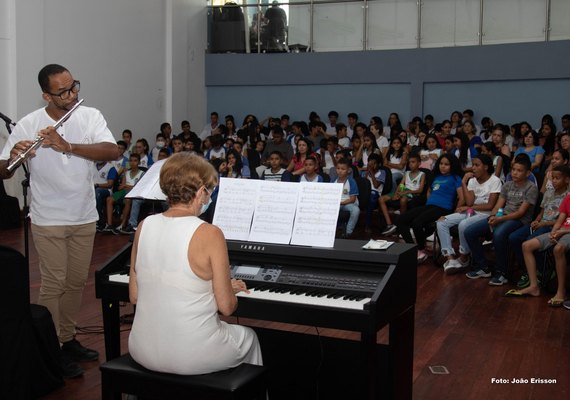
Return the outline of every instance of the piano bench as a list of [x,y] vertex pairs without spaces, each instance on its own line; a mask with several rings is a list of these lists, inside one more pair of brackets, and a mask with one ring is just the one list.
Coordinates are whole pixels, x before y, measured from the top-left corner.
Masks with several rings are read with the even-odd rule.
[[243,364],[227,370],[201,375],[180,375],[150,371],[134,361],[128,353],[100,365],[102,400],[114,400],[121,399],[121,394],[126,393],[139,396],[145,399],[200,399],[204,397],[208,399],[250,399],[265,400],[267,388],[267,367],[248,364]]

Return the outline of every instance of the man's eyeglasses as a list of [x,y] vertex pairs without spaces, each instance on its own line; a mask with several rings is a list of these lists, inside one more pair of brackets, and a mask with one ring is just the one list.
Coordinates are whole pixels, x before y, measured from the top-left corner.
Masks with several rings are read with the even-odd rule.
[[72,85],[70,89],[64,90],[58,94],[51,93],[47,92],[49,94],[53,96],[57,96],[61,98],[62,100],[66,100],[70,98],[72,93],[75,94],[79,92],[80,90],[80,81],[75,80]]

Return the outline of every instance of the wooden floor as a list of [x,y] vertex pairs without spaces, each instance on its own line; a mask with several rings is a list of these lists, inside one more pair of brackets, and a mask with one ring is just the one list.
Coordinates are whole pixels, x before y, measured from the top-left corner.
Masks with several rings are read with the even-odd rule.
[[[429,262],[418,266],[418,292],[416,310],[416,318],[413,399],[429,400],[456,399],[528,399],[545,400],[570,398],[570,310],[560,309],[547,308],[548,292],[537,298],[513,299],[501,296],[511,287],[489,287],[485,279],[472,281],[461,275],[445,276],[442,270]],[[81,314],[77,322],[82,331],[88,331],[93,333],[81,333],[78,339],[85,345],[104,353],[100,304],[94,293],[94,271],[127,242],[127,236],[97,234],[90,275],[84,294]],[[66,385],[43,399],[95,400],[100,398],[99,362],[82,363],[87,373],[81,378],[66,381]],[[0,243],[24,252],[23,229],[0,231]],[[31,244],[31,287],[32,303],[37,297],[40,282],[36,253]],[[323,329],[322,334],[344,338],[357,338],[353,333]],[[493,384],[493,378],[512,380],[516,378],[526,379],[529,383]],[[429,366],[445,366],[450,372],[446,375],[435,375],[430,372]],[[552,384],[530,384],[532,378],[557,380]],[[271,327],[278,324],[242,320],[241,323]],[[127,349],[128,324],[122,334],[122,348]],[[313,330],[307,327],[287,326],[292,330],[302,332]],[[379,332],[379,341],[386,341],[386,331]],[[131,305],[125,305],[124,314],[132,312]]]

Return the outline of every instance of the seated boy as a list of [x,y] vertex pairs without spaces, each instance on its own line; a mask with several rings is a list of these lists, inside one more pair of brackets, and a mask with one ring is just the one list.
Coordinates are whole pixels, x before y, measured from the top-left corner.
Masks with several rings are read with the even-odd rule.
[[304,162],[305,173],[300,177],[300,182],[323,182],[323,177],[317,173],[318,167],[318,163],[317,159],[313,156],[307,156]]
[[397,228],[393,223],[388,208],[399,208],[399,213],[403,214],[410,208],[425,204],[426,198],[424,194],[425,178],[425,173],[419,169],[421,159],[418,153],[413,153],[409,155],[408,164],[408,171],[406,171],[400,185],[394,188],[392,193],[380,197],[378,201],[383,216],[387,225],[382,234],[387,235],[392,234]]
[[280,181],[291,182],[293,178],[291,173],[282,167],[282,157],[281,152],[277,151],[272,151],[269,156],[269,161],[270,167],[264,170],[260,178],[260,179],[264,180],[273,181]]
[[554,254],[558,285],[556,295],[548,301],[548,305],[554,307],[560,307],[564,302],[566,294],[565,286],[566,276],[566,252],[570,244],[570,206],[570,195],[567,195],[562,202],[559,209],[560,213],[551,232],[540,235],[523,243],[523,252],[530,283],[528,287],[521,290],[511,290],[505,294],[508,296],[539,296],[540,292],[536,270],[536,261],[533,254],[534,251],[542,251],[554,246],[553,250]]
[[346,227],[346,232],[343,236],[343,238],[349,238],[352,234],[357,223],[360,213],[358,198],[359,191],[356,182],[352,177],[352,161],[346,158],[343,158],[337,162],[336,169],[337,177],[332,183],[342,183],[343,187],[340,205],[340,210],[348,211],[350,215]]
[[104,228],[104,220],[103,216],[104,200],[111,195],[114,183],[118,176],[117,172],[112,162],[107,162],[103,161],[94,163],[94,175],[93,179],[94,183],[96,199],[96,206],[99,217],[97,224],[97,231],[102,231]]
[[[469,279],[487,278],[493,276],[488,285],[500,286],[508,282],[506,275],[509,245],[509,235],[524,225],[529,226],[532,217],[534,204],[536,203],[538,192],[537,186],[528,180],[531,165],[528,156],[521,158],[524,154],[518,156],[512,166],[511,174],[513,180],[505,183],[502,187],[499,198],[488,219],[479,221],[466,228],[464,234],[472,255],[472,262],[473,270],[465,274]],[[485,258],[481,238],[489,234],[493,233],[493,240],[495,251],[495,270],[492,275],[489,265],[489,261]],[[504,209],[503,215],[496,216],[499,209]]]
[[374,153],[369,156],[366,171],[366,178],[370,181],[371,189],[370,197],[366,212],[365,229],[367,233],[371,231],[372,221],[372,212],[378,205],[378,200],[383,189],[386,178],[386,171],[379,168],[383,163],[381,154]]
[[[535,219],[531,222],[530,231],[523,226],[509,236],[509,244],[515,255],[517,262],[520,267],[524,266],[523,252],[521,251],[523,242],[527,241],[542,234],[549,233],[556,222],[559,215],[559,208],[563,200],[569,192],[568,185],[570,182],[570,169],[565,165],[561,165],[554,168],[551,173],[551,182],[554,187],[546,191],[541,203],[541,210]],[[525,273],[516,285],[520,288],[525,287],[529,285],[529,277]],[[536,257],[536,263],[542,265],[544,261],[542,252],[537,252]]]
[[[118,190],[106,199],[107,222],[103,231],[106,232],[111,232],[118,235],[122,229],[126,224],[129,215],[131,203],[131,199],[125,199],[126,194],[130,191],[143,175],[143,171],[139,169],[140,155],[136,153],[130,154],[129,161],[130,169],[123,174]],[[112,227],[113,210],[114,204],[124,199],[124,205],[120,225],[115,228]]]

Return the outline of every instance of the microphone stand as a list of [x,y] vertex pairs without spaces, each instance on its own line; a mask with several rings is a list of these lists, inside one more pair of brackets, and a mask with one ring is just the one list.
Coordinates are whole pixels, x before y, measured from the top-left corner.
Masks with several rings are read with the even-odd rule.
[[[30,300],[30,272],[29,249],[29,207],[27,199],[29,184],[30,174],[26,164],[22,164],[24,170],[25,178],[21,183],[22,187],[23,200],[24,204],[23,205],[24,241],[24,254],[26,269],[26,284],[25,286],[27,291],[26,295],[29,304]],[[16,126],[16,123],[12,122],[8,119],[4,119],[5,124],[8,132],[10,135],[12,132],[12,126]],[[3,188],[4,184],[3,179],[0,183]]]

